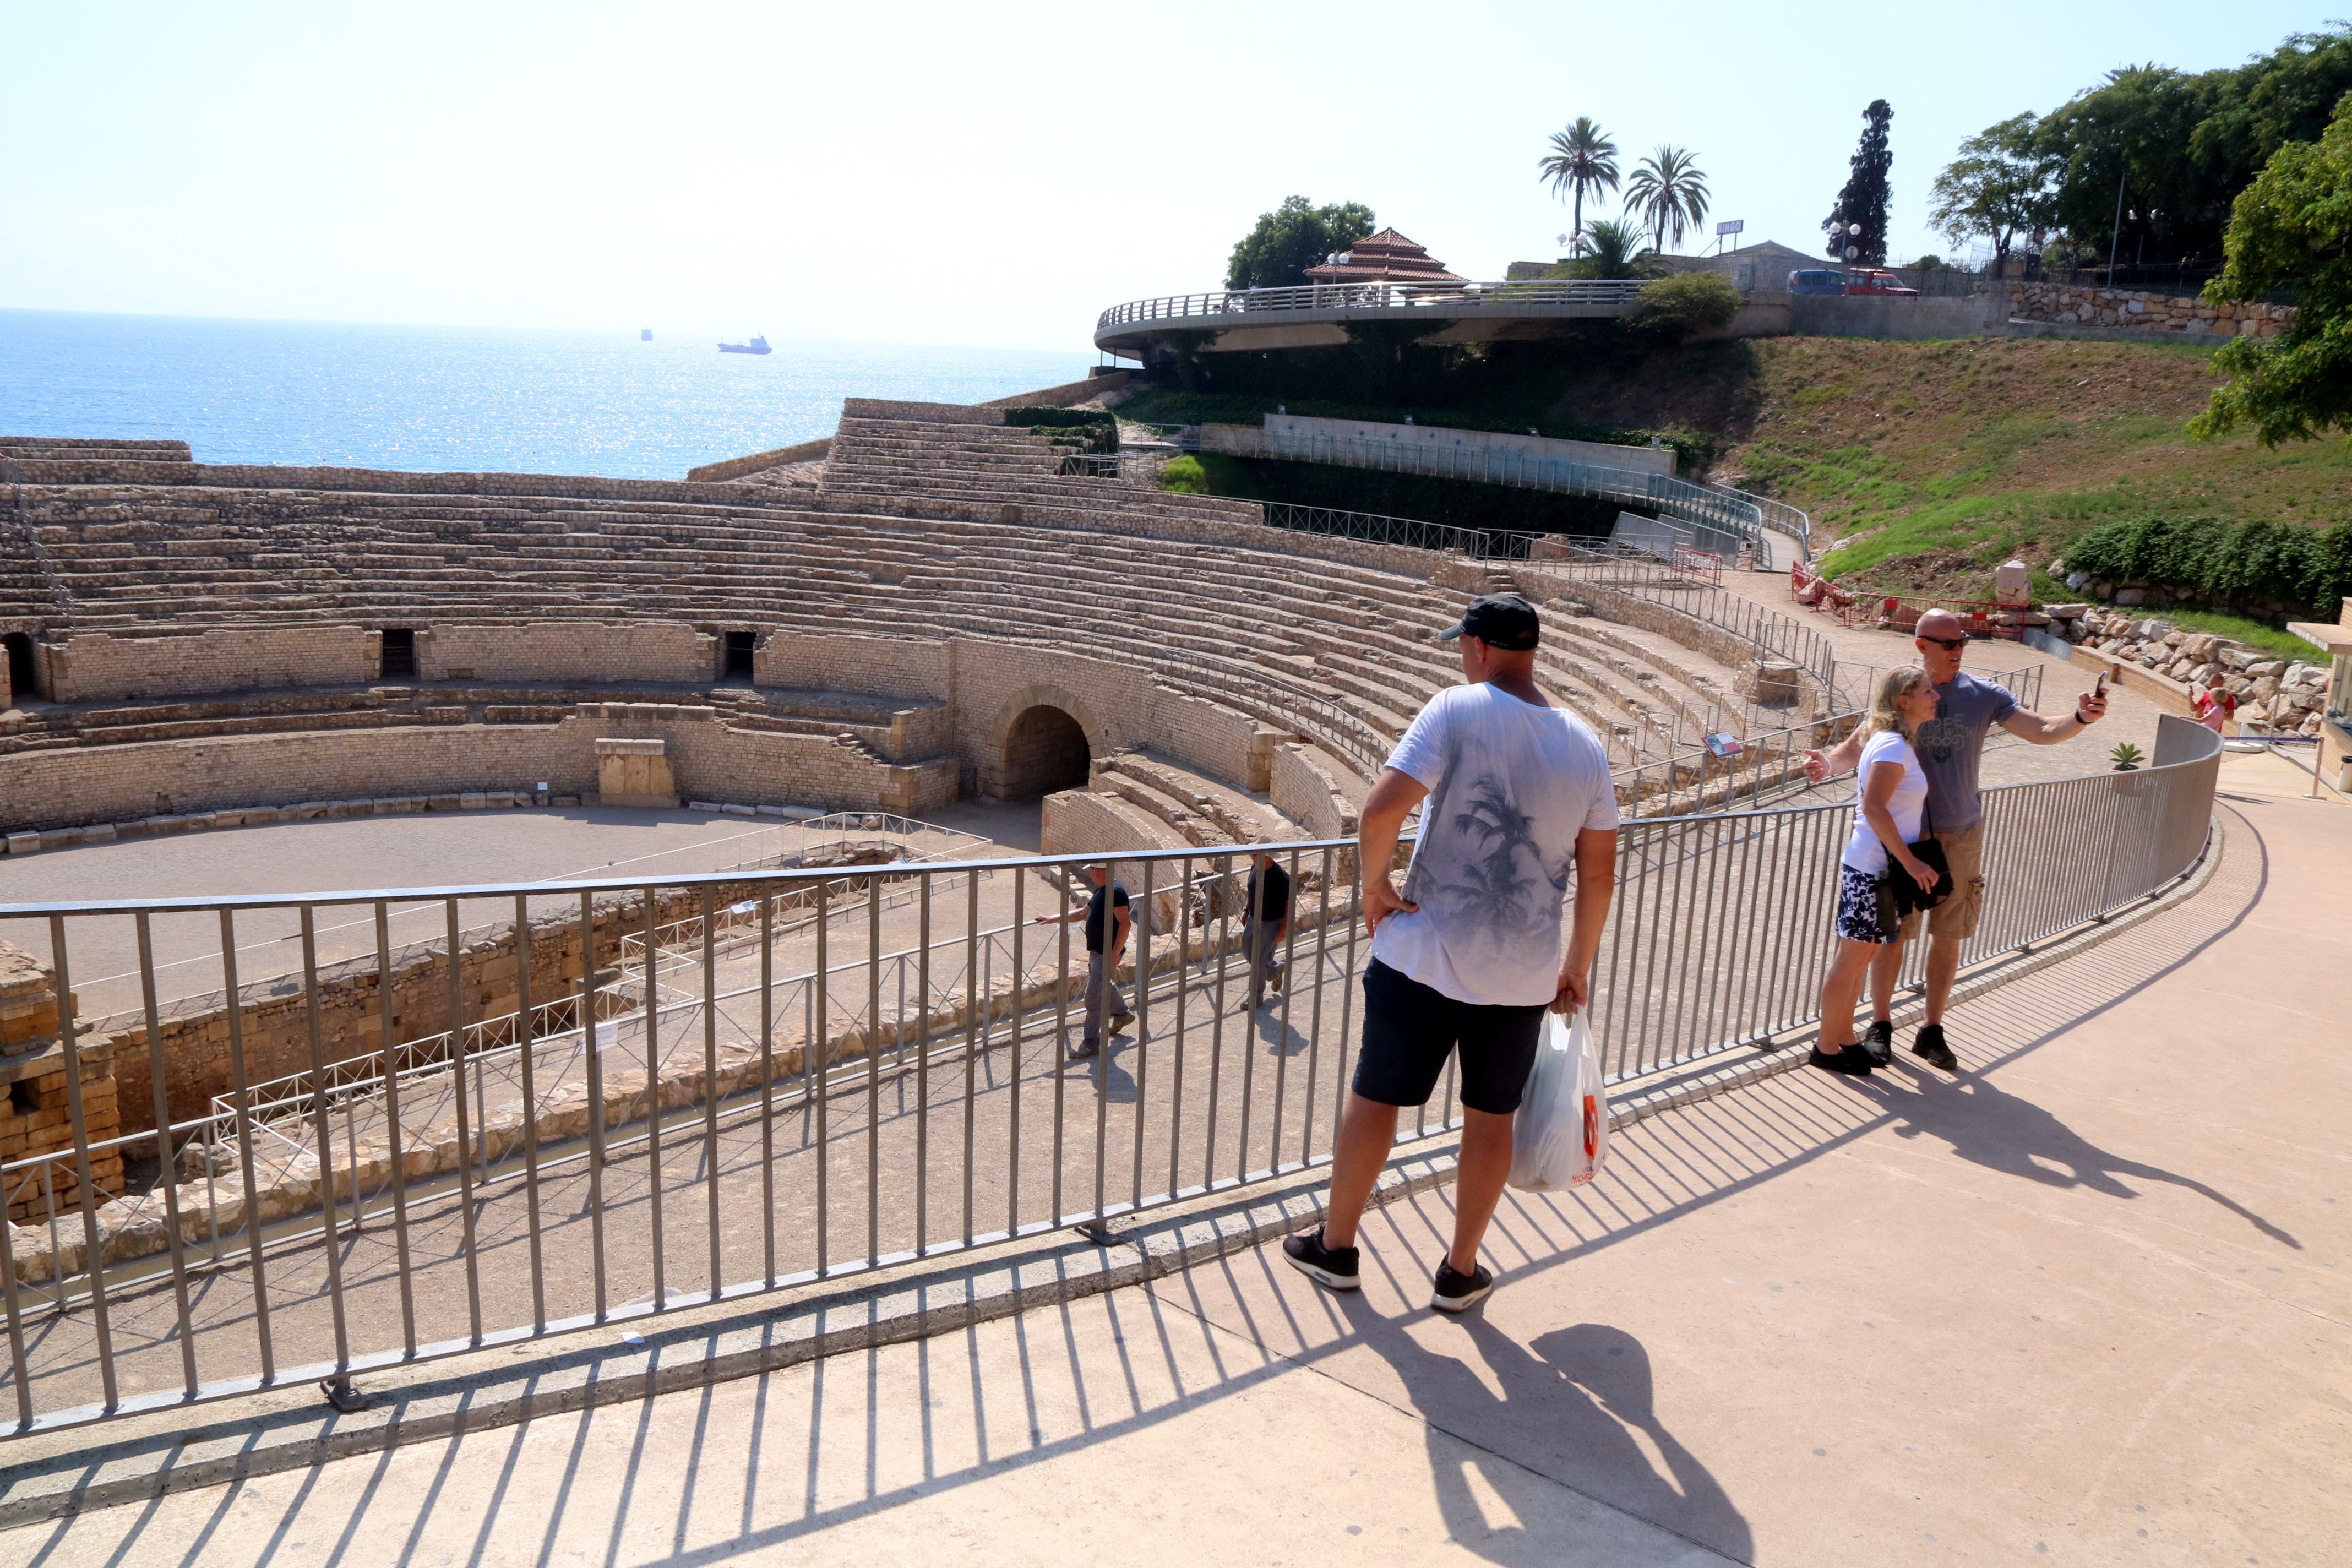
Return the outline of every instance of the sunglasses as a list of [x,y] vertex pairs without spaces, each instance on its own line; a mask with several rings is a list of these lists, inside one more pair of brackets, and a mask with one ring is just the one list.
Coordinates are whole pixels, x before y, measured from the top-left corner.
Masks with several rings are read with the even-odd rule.
[[1933,637],[1921,637],[1917,640],[1937,646],[1951,652],[1957,652],[1965,647],[1968,639],[1963,637],[1950,639]]

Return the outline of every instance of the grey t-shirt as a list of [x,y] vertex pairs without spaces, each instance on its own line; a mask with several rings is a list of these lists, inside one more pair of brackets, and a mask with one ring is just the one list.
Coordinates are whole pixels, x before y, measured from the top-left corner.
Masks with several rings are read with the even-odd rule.
[[1556,993],[1563,947],[1564,908],[1580,831],[1617,828],[1619,816],[1605,750],[1592,730],[1567,710],[1527,703],[1486,683],[1451,688],[1433,696],[1401,739],[1387,763],[1432,790],[1423,808],[1422,828],[1402,894],[1419,910],[1390,913],[1372,940],[1370,954],[1391,968],[1457,1001],[1476,1005],[1532,1005],[1550,1003]]
[[1927,829],[1937,832],[1963,829],[1978,824],[1983,816],[1979,778],[1981,750],[1990,729],[2020,710],[2014,695],[2000,685],[1978,680],[1962,670],[1948,685],[1937,687],[1938,704],[1935,718],[1918,727],[1913,743],[1927,783]]

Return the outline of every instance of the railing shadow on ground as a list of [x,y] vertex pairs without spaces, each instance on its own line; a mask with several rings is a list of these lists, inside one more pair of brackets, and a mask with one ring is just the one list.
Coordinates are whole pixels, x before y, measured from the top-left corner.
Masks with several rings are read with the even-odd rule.
[[[1463,1465],[1518,1511],[1536,1474],[1737,1560],[1753,1542],[1744,1513],[1652,1401],[1646,1350],[1631,1328],[1587,1321],[1518,1342],[1473,1316],[1462,1331],[1501,1394],[1493,1394],[1465,1357],[1447,1360],[1408,1338],[1407,1320],[1318,1294],[1318,1309],[1221,1325],[1211,1295],[1257,1300],[1290,1279],[1260,1247],[1133,1289],[766,1374],[738,1396],[708,1386],[699,1394],[692,1439],[671,1464],[653,1441],[660,1400],[639,1400],[626,1470],[608,1500],[591,1471],[617,1438],[594,1412],[442,1441],[429,1486],[386,1486],[394,1453],[378,1458],[357,1506],[327,1500],[312,1530],[337,1536],[327,1563],[374,1560],[356,1543],[404,1532],[411,1548],[451,1528],[472,1540],[455,1561],[515,1560],[535,1533],[542,1563],[580,1553],[558,1543],[570,1510],[593,1510],[603,1561],[691,1564],[781,1544],[1140,1434],[1262,1387],[1285,1372],[1368,1348],[1396,1371],[1427,1427],[1436,1505],[1460,1542],[1502,1563],[1558,1560],[1535,1554],[1532,1532],[1487,1530]],[[1633,1130],[1617,1142],[1608,1181],[1570,1194],[1507,1194],[1488,1248],[1515,1289],[1685,1215],[1733,1200],[1880,1132],[1936,1142],[1990,1175],[2136,1202],[2135,1181],[2198,1194],[2246,1220],[2267,1246],[2300,1249],[2297,1238],[2210,1184],[2094,1145],[2042,1107],[1988,1079],[2181,972],[2242,927],[2270,885],[2267,847],[2243,814],[2227,807],[2229,851],[2203,893],[2071,962],[1960,1005],[1963,1080],[1898,1068],[1888,1083],[1833,1084],[1811,1075],[1779,1078]],[[293,1546],[326,1470],[319,1467],[280,1505],[244,1480],[225,1488],[178,1562],[268,1564]],[[1366,1263],[1403,1294],[1396,1276],[1442,1247],[1453,1223],[1445,1194],[1432,1191],[1391,1205],[1379,1217],[1404,1247],[1373,1241]],[[560,1442],[573,1424],[553,1496],[526,1490],[525,1445]],[[141,1543],[160,1501],[133,1517],[106,1563],[165,1561],[169,1542]],[[69,1541],[71,1519],[50,1526],[31,1563],[102,1561]],[[667,1551],[625,1552],[632,1521],[666,1521]],[[1557,1469],[1520,1463],[1506,1439],[1538,1431]],[[265,1541],[230,1541],[221,1528],[235,1513],[247,1538],[279,1509]],[[1444,1444],[1460,1426],[1486,1434],[1468,1455]],[[733,1516],[716,1537],[691,1523],[708,1510]],[[918,1474],[888,1474],[903,1452],[920,1454]]]

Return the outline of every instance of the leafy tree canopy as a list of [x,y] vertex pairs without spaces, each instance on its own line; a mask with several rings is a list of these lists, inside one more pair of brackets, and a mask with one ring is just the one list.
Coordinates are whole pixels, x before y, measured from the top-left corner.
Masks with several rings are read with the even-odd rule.
[[[1889,130],[1893,110],[1884,99],[1874,100],[1864,111],[1865,125],[1857,150],[1850,161],[1850,174],[1822,227],[1828,237],[1827,252],[1833,260],[1852,259],[1866,266],[1883,266],[1886,260],[1891,158]],[[1860,234],[1851,232],[1858,224]],[[1848,258],[1849,247],[1856,253]]]
[[1602,219],[1592,222],[1587,230],[1584,253],[1569,263],[1568,275],[1576,279],[1633,279],[1655,277],[1659,271],[1643,230],[1631,223]]
[[2352,92],[2345,93],[2326,132],[2315,142],[2287,142],[2272,154],[2258,178],[2236,198],[2228,234],[2226,270],[2207,289],[2215,301],[2247,301],[2284,289],[2297,301],[2294,313],[2274,339],[2234,338],[2215,357],[2215,366],[2231,376],[2190,428],[2209,439],[2249,425],[2264,446],[2319,437],[2335,428],[2352,436]]
[[1272,212],[1262,214],[1252,231],[1233,247],[1226,280],[1227,289],[1297,286],[1305,282],[1304,268],[1321,263],[1328,255],[1342,250],[1374,232],[1374,215],[1370,208],[1358,202],[1314,206],[1302,195],[1291,195]]
[[2123,249],[2151,261],[2218,256],[2233,202],[2283,144],[2316,140],[2342,95],[2352,89],[2352,24],[2338,23],[2328,31],[2291,36],[2273,52],[2236,67],[2190,74],[2152,63],[2111,72],[2104,83],[2079,95],[2039,122],[2038,146],[2057,163],[2053,219],[2086,249],[2103,255],[2115,234],[2118,181],[2124,191]]
[[1958,247],[1978,235],[1991,238],[1997,261],[2005,261],[2016,238],[2053,224],[2056,205],[2052,183],[2063,167],[2063,160],[2042,145],[2037,116],[2028,111],[2010,118],[1961,142],[1958,157],[1937,175],[1931,187],[1930,225]]

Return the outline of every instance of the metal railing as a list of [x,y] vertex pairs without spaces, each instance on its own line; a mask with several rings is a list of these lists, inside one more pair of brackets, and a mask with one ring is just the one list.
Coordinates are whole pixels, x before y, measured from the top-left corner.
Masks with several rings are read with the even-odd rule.
[[1472,559],[1525,559],[1532,535],[1515,531],[1466,528],[1405,518],[1316,506],[1271,501],[1262,503],[1266,524],[1279,528],[1463,555]]
[[1764,527],[1762,510],[1751,500],[1737,493],[1659,474],[1501,449],[1382,440],[1311,431],[1235,425],[1218,426],[1213,436],[1204,433],[1204,444],[1235,456],[1326,464],[1459,479],[1653,506],[1683,520],[1721,531],[1752,543]]
[[1532,280],[1492,282],[1374,282],[1220,290],[1144,299],[1114,306],[1100,313],[1097,331],[1139,323],[1175,322],[1241,315],[1259,316],[1386,310],[1446,315],[1509,314],[1526,310],[1585,312],[1596,315],[1629,314],[1639,309],[1644,282],[1631,280]]
[[[323,911],[355,908],[372,918],[386,979],[393,905],[427,902],[443,911],[447,1017],[468,1028],[463,905],[505,908],[527,942],[533,899],[576,915],[583,952],[597,952],[597,895],[633,897],[650,925],[663,892],[715,894],[742,874],[376,891],[0,906],[0,937],[29,921],[47,935],[62,1010],[68,1142],[0,1164],[14,1217],[0,1269],[9,1352],[5,1394],[17,1433],[318,1379],[341,1402],[370,1370],[539,1339],[1076,1225],[1081,1226],[1327,1163],[1353,1058],[1358,981],[1367,960],[1352,842],[1277,846],[1297,889],[1270,1006],[1238,1013],[1253,965],[1248,928],[1194,890],[1245,870],[1247,850],[1120,851],[1134,897],[1125,976],[1135,987],[1132,1036],[1082,1061],[1065,1056],[1087,1005],[1084,941],[1061,917],[1081,856],[926,865],[892,924],[876,900],[725,959],[705,922],[697,986],[636,1013],[593,962],[566,1030],[545,1037],[524,952],[513,1040],[375,1078],[328,1073],[320,1017],[341,1000],[304,948],[310,1081],[333,1092],[288,1096],[303,1115],[261,1126],[247,1039],[232,1012],[217,1083],[226,1114],[173,1123],[164,1087],[173,1071],[154,1026],[101,1058],[73,1019],[72,963],[85,922],[131,919],[151,968],[150,921],[190,914],[215,923],[231,969],[238,918],[291,910],[309,937]],[[1614,1082],[1774,1041],[1814,1020],[1851,804],[1627,822],[1619,837],[1617,894],[1593,972],[1592,1021]],[[2110,915],[2188,874],[2205,849],[2221,740],[2198,725],[2163,719],[2151,769],[1987,790],[1986,909],[1961,961],[1973,963]],[[121,1108],[133,1131],[109,1135],[91,1111],[131,1065],[144,1066],[152,1102]],[[1457,1127],[1461,1113],[1451,1082],[1400,1130],[1405,1139]],[[815,869],[751,873],[763,906],[827,879]],[[124,1155],[163,1178],[118,1196]],[[202,1172],[173,1182],[199,1133]],[[394,1019],[371,1019],[398,1068]]]
[[1565,584],[1605,589],[1672,610],[1714,631],[1729,635],[1752,647],[1759,656],[1796,663],[1811,677],[1824,699],[1834,701],[1838,664],[1834,645],[1819,631],[1735,593],[1702,582],[1682,572],[1662,572],[1648,563],[1570,552],[1567,555],[1530,560],[1528,569],[1553,574]]

